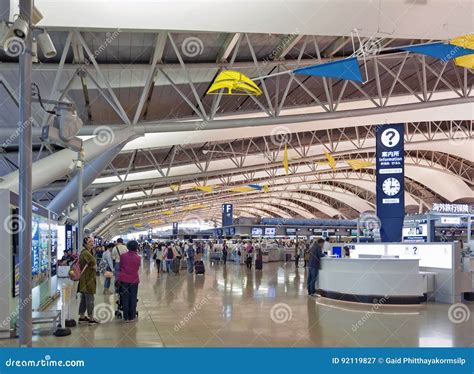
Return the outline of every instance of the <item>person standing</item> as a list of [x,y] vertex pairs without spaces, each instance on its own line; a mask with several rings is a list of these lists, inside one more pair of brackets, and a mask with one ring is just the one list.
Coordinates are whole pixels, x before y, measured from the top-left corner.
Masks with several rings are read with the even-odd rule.
[[251,269],[252,267],[253,257],[253,253],[254,249],[251,241],[250,240],[247,244],[246,251],[246,265],[248,269]]
[[226,242],[226,240],[224,240],[222,246],[222,260],[224,265],[226,265],[227,258],[228,252],[228,246]]
[[138,242],[134,240],[127,242],[127,248],[128,252],[120,256],[120,273],[118,279],[121,285],[121,299],[123,306],[124,318],[125,322],[135,322],[136,320],[137,299],[139,280],[139,276],[138,272],[140,267],[141,259],[137,252],[139,247]]
[[186,252],[187,270],[189,274],[192,274],[194,271],[194,260],[195,252],[194,245],[191,241],[185,246]]
[[[79,257],[79,263],[81,270],[81,274],[78,286],[78,293],[81,293],[79,309],[79,323],[89,323],[89,325],[95,325],[100,322],[93,317],[94,307],[94,296],[96,292],[96,260],[93,254],[93,240],[90,236],[83,239],[83,248]],[[87,310],[87,317],[85,314]]]
[[321,258],[324,257],[324,254],[321,247],[324,243],[324,239],[320,238],[317,242],[314,243],[310,249],[309,253],[308,272],[307,284],[308,296],[316,296],[316,283],[319,273],[321,262]]
[[157,275],[160,273],[162,256],[162,248],[163,244],[161,243],[156,244],[155,242],[154,248],[153,257],[155,260],[157,271]]
[[118,238],[115,246],[112,251],[112,258],[114,267],[114,271],[116,279],[118,278],[120,271],[120,256],[123,254],[127,253],[127,247],[123,244],[123,240],[122,238]]
[[168,242],[166,245],[164,256],[166,264],[166,271],[167,273],[171,273],[172,271],[172,263],[175,256],[174,253],[172,243]]
[[306,268],[309,260],[309,243],[307,242],[305,243],[304,244],[304,268]]
[[[105,248],[105,250],[103,254],[102,259],[106,264],[106,266],[105,271],[109,272],[113,272],[114,268],[113,263],[111,251],[112,251],[114,247],[114,243],[109,243]],[[104,283],[104,294],[108,294],[112,293],[110,290],[111,281],[111,277],[106,277]]]
[[300,253],[300,247],[299,249],[300,244],[301,243],[297,242],[295,244],[294,254],[295,264],[295,268],[297,268],[299,267]]

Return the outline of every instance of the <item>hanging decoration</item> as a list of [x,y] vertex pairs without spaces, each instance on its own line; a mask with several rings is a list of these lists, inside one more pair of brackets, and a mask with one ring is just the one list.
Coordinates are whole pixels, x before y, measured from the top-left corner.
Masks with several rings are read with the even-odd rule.
[[197,190],[210,193],[214,191],[213,186],[193,186],[192,188],[196,190]]
[[217,94],[219,90],[224,90],[219,92],[228,95],[251,95],[258,96],[262,94],[261,90],[250,78],[243,74],[237,71],[231,70],[222,70],[218,75],[209,89],[208,88],[207,94]]
[[284,145],[283,162],[283,166],[285,170],[286,175],[288,175],[289,171],[288,155],[287,144]]
[[375,164],[367,160],[354,159],[352,160],[347,160],[345,161],[348,165],[352,167],[353,170],[358,170],[375,166]]
[[[383,48],[381,42],[382,38],[375,38],[370,41],[370,45],[365,45],[356,32],[360,47],[350,57],[334,61],[326,62],[262,76],[251,78],[240,72],[233,70],[224,70],[219,73],[206,94],[247,95],[258,96],[262,94],[261,89],[254,82],[277,76],[290,74],[316,76],[353,81],[364,84],[369,80],[368,76],[367,59],[375,57],[382,52],[386,55],[391,52],[396,53],[404,51],[426,55],[446,62],[454,58],[456,65],[468,68],[474,68],[474,35],[466,35],[447,42],[441,42],[427,43],[389,48]],[[359,59],[363,62],[366,78],[363,80],[359,64]],[[354,35],[352,32],[353,46],[355,49]]]
[[173,184],[169,185],[169,188],[174,192],[178,192],[180,187],[180,185],[178,184]]
[[454,45],[449,43],[438,42],[434,43],[420,44],[411,46],[399,47],[399,49],[411,52],[425,55],[442,60],[442,61],[446,62],[452,59],[474,54],[474,49],[469,49],[458,45]]
[[[472,50],[474,50],[474,34],[471,34],[451,40],[450,44],[460,47]],[[455,65],[463,67],[470,69],[474,69],[474,54],[469,54],[471,55],[467,55],[455,58]]]
[[230,192],[234,192],[238,193],[247,192],[255,191],[255,189],[251,187],[247,186],[242,186],[240,187],[235,187],[229,190]]
[[327,161],[328,165],[335,171],[337,168],[337,162],[332,155],[328,152],[324,150],[323,151],[324,155],[325,154]]
[[304,67],[293,70],[293,73],[303,75],[327,77],[332,78],[346,80],[350,80],[358,82],[362,82],[363,80],[360,70],[358,61],[356,57],[352,57],[341,60]]
[[250,184],[247,186],[258,191],[269,192],[269,190],[270,190],[268,185],[267,185]]

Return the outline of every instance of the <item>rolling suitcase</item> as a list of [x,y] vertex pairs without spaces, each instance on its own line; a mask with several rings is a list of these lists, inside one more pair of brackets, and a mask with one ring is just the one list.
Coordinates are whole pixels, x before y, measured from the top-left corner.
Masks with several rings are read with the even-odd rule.
[[183,258],[183,259],[180,260],[180,269],[187,269],[187,260]]
[[202,261],[195,261],[195,270],[196,274],[203,274],[205,273],[205,269],[204,262]]
[[255,261],[255,269],[258,270],[262,270],[263,267],[263,263],[262,259],[259,259]]
[[174,258],[172,264],[172,269],[173,273],[178,274],[179,274],[180,266],[180,259],[176,258]]

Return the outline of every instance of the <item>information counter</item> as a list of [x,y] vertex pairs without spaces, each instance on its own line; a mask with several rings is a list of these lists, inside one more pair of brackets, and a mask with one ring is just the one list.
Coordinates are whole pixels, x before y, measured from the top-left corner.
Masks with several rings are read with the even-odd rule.
[[384,297],[384,302],[388,304],[412,304],[427,300],[452,304],[462,302],[464,292],[472,292],[472,272],[464,270],[461,261],[461,251],[459,243],[416,243],[412,244],[388,243],[357,243],[350,246],[350,258],[323,258],[317,287],[321,289],[321,295],[335,299],[373,303]]
[[363,258],[353,259],[323,258],[319,278],[319,294],[325,297],[347,301],[370,303],[397,304],[417,304],[424,300],[426,291],[426,274],[420,273],[419,266],[419,260],[413,259],[385,259]]

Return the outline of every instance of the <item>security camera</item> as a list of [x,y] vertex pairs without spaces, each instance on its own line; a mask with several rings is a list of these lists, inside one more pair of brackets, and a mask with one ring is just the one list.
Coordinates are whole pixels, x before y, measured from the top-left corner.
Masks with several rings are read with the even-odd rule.
[[21,39],[25,39],[27,35],[29,30],[29,26],[27,21],[26,21],[21,18],[17,18],[13,24],[13,32],[17,37]]
[[66,142],[72,140],[77,134],[81,128],[83,124],[82,120],[78,117],[76,111],[72,107],[64,105],[59,104],[56,108],[57,117],[56,118],[57,123],[57,127],[59,131],[59,135],[62,140]]
[[52,58],[56,56],[57,52],[49,34],[45,31],[44,32],[38,35],[37,38],[38,44],[46,58]]
[[0,21],[0,46],[3,46],[5,42],[8,37],[10,29],[8,25],[5,21]]

